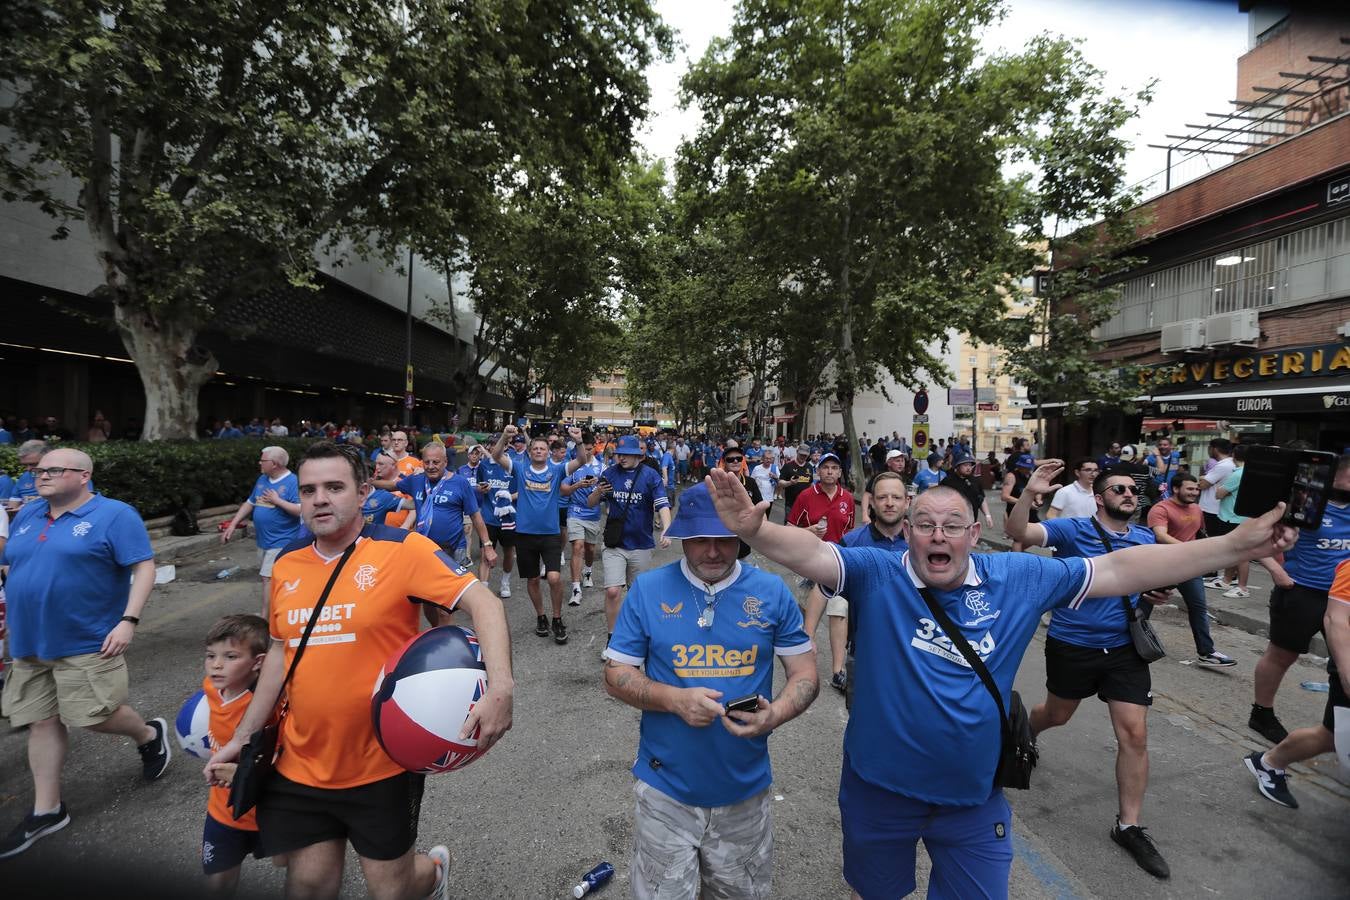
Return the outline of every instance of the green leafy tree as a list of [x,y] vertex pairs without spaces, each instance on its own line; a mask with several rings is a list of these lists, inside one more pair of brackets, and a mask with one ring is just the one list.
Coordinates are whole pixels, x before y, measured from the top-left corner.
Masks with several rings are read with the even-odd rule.
[[841,402],[850,447],[858,446],[851,405],[857,392],[878,386],[886,374],[903,384],[950,377],[941,360],[946,335],[953,330],[987,341],[1000,335],[1005,296],[1017,274],[1029,268],[1027,247],[1018,232],[1034,202],[1028,182],[1004,175],[1044,130],[1090,127],[1076,116],[1077,98],[1096,75],[1069,43],[1044,37],[1033,39],[1019,54],[990,56],[981,51],[977,33],[1000,18],[1002,6],[993,0],[849,0],[743,0],[728,38],[714,43],[683,80],[685,95],[703,110],[702,127],[681,152],[680,185],[700,195],[693,205],[711,218],[739,208],[762,265],[797,283],[832,343],[824,355],[827,390]]
[[391,6],[367,0],[335,5],[135,0],[106,7],[61,0],[13,0],[0,28],[0,198],[36,204],[56,220],[58,238],[78,219],[91,233],[113,322],[140,374],[146,393],[145,438],[193,437],[199,390],[218,365],[199,333],[231,300],[280,283],[315,285],[315,249],[392,256],[405,243],[429,259],[455,259],[478,220],[494,212],[501,177],[522,160],[546,159],[561,184],[627,153],[648,98],[643,69],[669,38],[646,0],[511,0],[501,3],[426,2]]

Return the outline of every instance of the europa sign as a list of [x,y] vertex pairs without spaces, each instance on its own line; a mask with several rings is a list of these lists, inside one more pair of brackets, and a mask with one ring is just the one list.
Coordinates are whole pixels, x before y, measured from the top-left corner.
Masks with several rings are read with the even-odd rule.
[[1350,375],[1350,345],[1343,342],[1300,347],[1234,357],[1227,357],[1201,361],[1162,364],[1140,368],[1139,383],[1141,387],[1160,391],[1202,387],[1210,384],[1247,383],[1269,380],[1320,376],[1341,373]]

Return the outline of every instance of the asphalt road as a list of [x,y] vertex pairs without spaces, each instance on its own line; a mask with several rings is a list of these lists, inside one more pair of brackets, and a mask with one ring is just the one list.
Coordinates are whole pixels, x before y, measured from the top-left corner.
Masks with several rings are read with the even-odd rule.
[[[1143,818],[1172,866],[1172,880],[1161,883],[1142,872],[1107,836],[1115,814],[1114,743],[1104,707],[1086,700],[1072,723],[1041,736],[1041,761],[1029,792],[1012,792],[1017,853],[1010,889],[1013,897],[1346,897],[1350,873],[1350,792],[1329,756],[1297,770],[1291,786],[1303,806],[1295,812],[1260,798],[1240,758],[1263,743],[1245,728],[1253,666],[1265,640],[1216,625],[1216,644],[1240,662],[1234,671],[1204,671],[1186,663],[1193,651],[1183,613],[1165,610],[1154,618],[1172,655],[1153,666],[1155,704],[1149,718],[1152,775]],[[421,846],[445,842],[455,853],[452,895],[467,898],[565,898],[580,875],[601,859],[612,861],[619,874],[599,896],[626,896],[632,810],[630,766],[635,753],[639,713],[607,697],[602,687],[600,654],[605,634],[601,588],[588,590],[582,608],[566,612],[572,639],[563,647],[533,634],[533,614],[519,579],[509,608],[517,684],[514,730],[492,752],[463,771],[429,778],[421,821]],[[88,890],[143,896],[189,896],[196,890],[205,795],[199,763],[179,752],[163,780],[149,785],[139,779],[139,760],[129,743],[92,733],[74,732],[63,785],[73,825],[0,866],[0,897],[61,897]],[[776,897],[845,898],[836,801],[842,731],[846,720],[841,696],[826,686],[812,708],[773,736]],[[250,542],[179,565],[177,582],[157,589],[130,654],[133,705],[148,716],[171,718],[201,680],[201,639],[217,615],[257,609],[260,594]],[[6,729],[0,736],[0,827],[11,828],[31,802],[23,733]],[[1300,690],[1299,681],[1326,679],[1319,665],[1305,660],[1292,669],[1279,696],[1279,713],[1289,727],[1319,722],[1325,695]],[[1038,638],[1027,653],[1017,683],[1029,704],[1043,697],[1042,641]],[[245,864],[243,896],[279,894],[282,875],[265,862]],[[349,855],[344,896],[365,895],[355,858]],[[237,562],[243,569],[229,580],[215,581],[215,572]],[[821,646],[822,685],[828,676],[828,654]],[[678,546],[657,555],[661,563],[677,558]]]

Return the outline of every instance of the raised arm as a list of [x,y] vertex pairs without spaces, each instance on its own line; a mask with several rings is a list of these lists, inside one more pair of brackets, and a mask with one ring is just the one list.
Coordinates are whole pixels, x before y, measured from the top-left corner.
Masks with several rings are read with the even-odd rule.
[[1166,573],[1167,581],[1177,583],[1211,571],[1232,567],[1242,561],[1271,556],[1288,550],[1297,540],[1297,530],[1280,523],[1286,505],[1282,503],[1260,517],[1247,520],[1230,533],[1221,537],[1175,544],[1131,547],[1092,559],[1093,579],[1088,595],[1094,597],[1127,595],[1156,587],[1161,573]]
[[579,468],[586,465],[591,461],[593,454],[589,443],[583,440],[583,431],[578,427],[572,426],[568,428],[568,433],[575,443],[577,457],[567,462],[565,470],[567,475],[571,475]]
[[509,474],[512,469],[510,457],[505,451],[505,449],[518,430],[515,425],[506,425],[490,451],[491,458]]
[[829,590],[838,588],[839,566],[831,547],[808,529],[779,525],[767,521],[768,502],[753,503],[745,488],[733,474],[720,469],[713,469],[706,478],[710,495],[724,525],[758,552]]
[[[1004,529],[1006,535],[1013,540],[1027,546],[1045,546],[1046,530],[1041,524],[1029,522],[1029,516],[1037,491],[1049,490],[1052,482],[1064,469],[1063,461],[1056,459],[1048,459],[1037,467],[1006,519]],[[1005,494],[1010,489],[1005,484]]]

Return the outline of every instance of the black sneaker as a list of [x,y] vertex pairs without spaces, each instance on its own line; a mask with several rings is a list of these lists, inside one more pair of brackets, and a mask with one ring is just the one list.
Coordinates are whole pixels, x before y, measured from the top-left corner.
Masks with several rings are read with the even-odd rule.
[[141,756],[143,765],[143,775],[146,781],[157,780],[167,768],[170,760],[170,744],[167,738],[167,724],[163,718],[157,718],[146,723],[156,730],[158,736],[147,743],[139,745],[137,749]]
[[1255,776],[1259,792],[1268,799],[1287,808],[1297,809],[1299,805],[1296,799],[1289,790],[1285,771],[1274,769],[1265,765],[1262,760],[1264,752],[1258,751],[1245,756],[1244,762],[1248,770]]
[[548,617],[540,614],[537,618],[535,635],[547,637],[550,633]]
[[1253,704],[1248,723],[1248,727],[1260,734],[1273,744],[1279,744],[1288,736],[1288,732],[1276,716],[1273,709]]
[[564,644],[568,641],[567,629],[561,618],[554,618],[552,621],[552,633],[555,643],[560,644]]
[[1122,829],[1118,821],[1111,831],[1111,839],[1130,853],[1139,867],[1158,878],[1165,879],[1170,876],[1170,868],[1158,851],[1153,841],[1146,833],[1146,829],[1140,826],[1132,826]]
[[0,844],[0,860],[20,854],[37,841],[67,826],[71,820],[63,802],[57,812],[41,815],[29,814],[20,822]]
[[847,675],[845,671],[840,671],[833,674],[830,680],[830,685],[841,693],[845,693],[847,689]]

